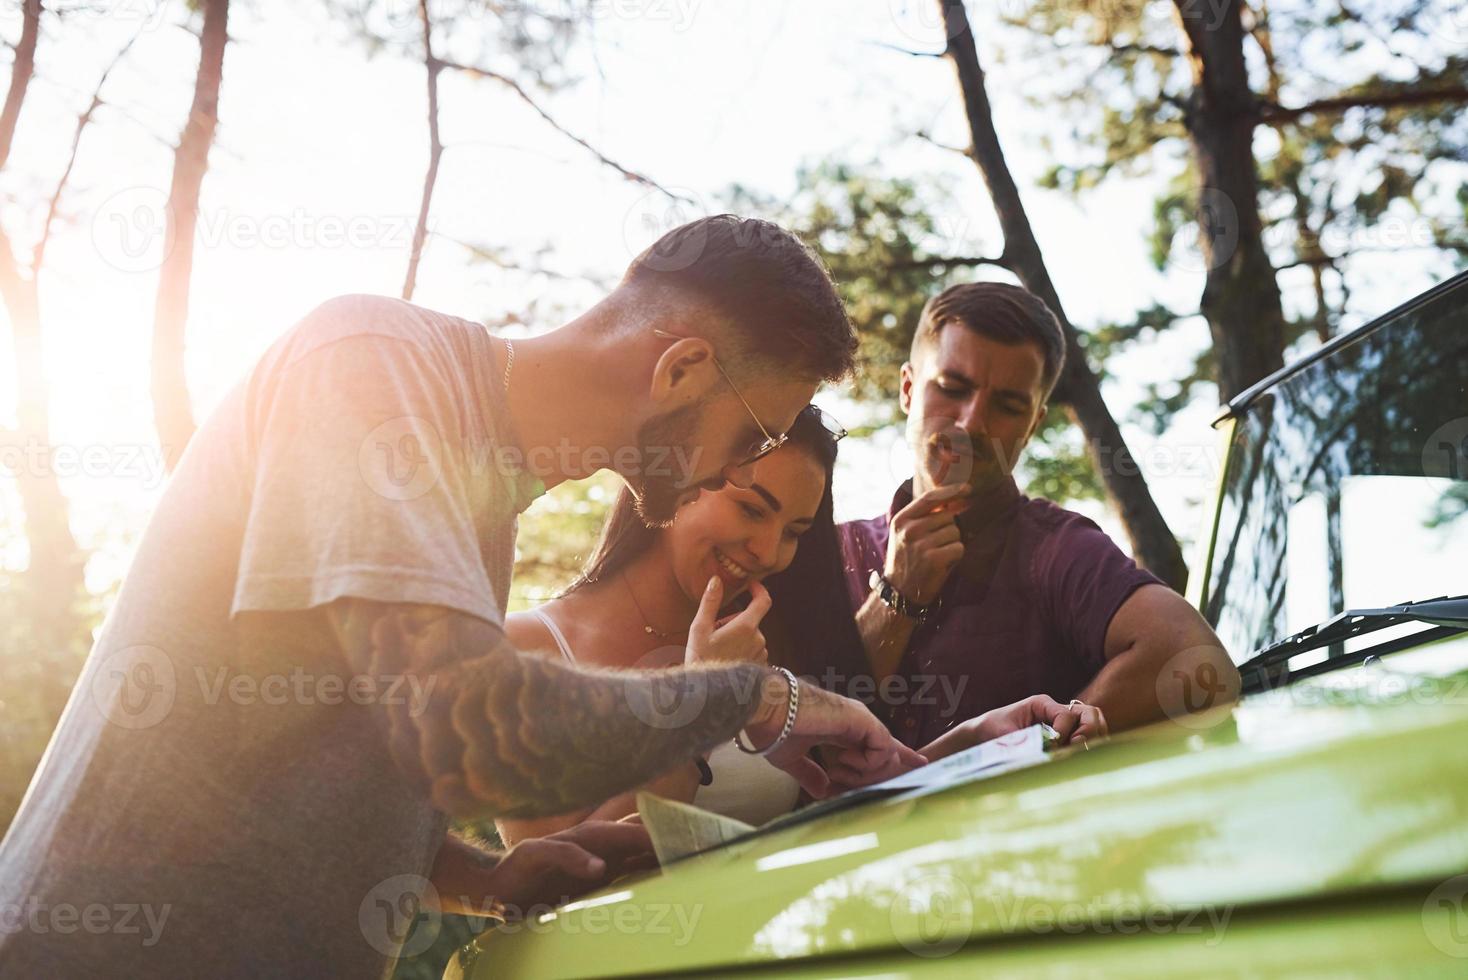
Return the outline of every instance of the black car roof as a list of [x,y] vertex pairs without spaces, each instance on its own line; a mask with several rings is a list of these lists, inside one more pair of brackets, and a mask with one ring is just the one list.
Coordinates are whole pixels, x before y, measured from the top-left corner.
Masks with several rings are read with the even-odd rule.
[[1430,302],[1444,294],[1468,283],[1468,271],[1464,271],[1440,283],[1354,330],[1336,337],[1320,347],[1251,386],[1231,399],[1214,421],[1215,425],[1231,417],[1242,415],[1263,394],[1278,384],[1308,367],[1359,341],[1402,315]]

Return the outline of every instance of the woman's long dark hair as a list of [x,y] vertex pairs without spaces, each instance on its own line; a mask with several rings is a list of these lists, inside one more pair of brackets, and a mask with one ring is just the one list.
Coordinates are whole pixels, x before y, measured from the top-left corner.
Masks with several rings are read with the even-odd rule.
[[[831,428],[820,409],[811,404],[800,412],[790,430],[786,448],[797,447],[811,454],[824,470],[825,486],[812,526],[802,534],[791,566],[763,581],[772,598],[772,608],[761,625],[769,643],[770,661],[842,694],[852,679],[870,672],[846,587],[843,559],[833,514],[832,480],[840,432]],[[586,585],[615,576],[651,547],[660,531],[646,526],[637,514],[632,493],[624,486],[613,504],[599,540],[579,577],[562,594],[569,594]]]

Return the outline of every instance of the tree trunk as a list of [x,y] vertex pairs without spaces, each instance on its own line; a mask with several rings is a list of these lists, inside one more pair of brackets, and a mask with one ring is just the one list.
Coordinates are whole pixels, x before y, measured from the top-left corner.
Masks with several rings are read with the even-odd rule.
[[1208,269],[1200,308],[1210,327],[1217,362],[1220,397],[1225,402],[1283,365],[1284,319],[1276,275],[1263,241],[1252,137],[1259,110],[1246,70],[1241,5],[1225,4],[1220,10],[1183,0],[1176,0],[1179,20],[1188,42],[1194,84],[1185,117],[1200,182],[1198,209],[1201,250]]
[[955,66],[964,101],[974,158],[988,187],[1004,236],[1002,264],[1053,310],[1065,330],[1068,362],[1056,390],[1056,399],[1068,405],[1086,437],[1091,458],[1124,525],[1136,560],[1174,589],[1183,590],[1188,572],[1180,547],[1152,497],[1149,488],[1101,394],[1099,379],[1089,366],[1075,329],[1065,314],[1035,238],[1016,185],[1006,163],[994,125],[974,36],[961,0],[939,0],[948,39],[946,55]]
[[[69,525],[69,508],[54,467],[37,280],[40,269],[33,269],[30,278],[23,277],[8,235],[0,228],[0,297],[5,303],[11,325],[17,381],[16,431],[7,434],[8,448],[3,458],[12,462],[22,507],[29,554],[24,580],[30,639],[36,659],[61,658],[79,632],[80,618],[76,607],[83,585],[83,559]],[[10,85],[0,117],[0,169],[7,161],[34,66],[42,6],[39,0],[26,0],[23,7],[22,35],[13,55]],[[44,694],[47,710],[57,714],[66,696],[67,683],[60,683]],[[53,671],[46,671],[48,681],[58,676]]]
[[167,467],[171,471],[195,431],[185,372],[186,333],[194,241],[201,188],[208,166],[208,158],[218,121],[218,104],[227,34],[228,0],[202,0],[201,53],[192,104],[176,150],[167,211],[167,247],[161,268],[155,313],[151,373],[151,389],[155,421]]

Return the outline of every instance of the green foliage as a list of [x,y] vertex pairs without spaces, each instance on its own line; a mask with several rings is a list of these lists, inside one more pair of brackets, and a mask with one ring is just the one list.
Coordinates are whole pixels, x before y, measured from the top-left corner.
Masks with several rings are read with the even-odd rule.
[[1446,526],[1468,515],[1468,482],[1454,482],[1443,494],[1436,503],[1434,510],[1426,522],[1426,526],[1434,529]]
[[931,202],[948,194],[948,188],[941,182],[878,175],[877,168],[859,168],[844,164],[825,164],[799,171],[797,192],[789,202],[778,202],[737,185],[730,193],[731,207],[742,213],[761,213],[791,229],[819,253],[828,266],[861,338],[860,363],[853,393],[859,398],[895,406],[901,364],[905,363],[924,302],[967,271],[962,263],[947,263],[958,248],[973,256],[972,243],[946,241],[934,216],[938,212]]
[[98,596],[85,600],[80,618],[67,626],[72,631],[55,646],[37,639],[53,631],[35,620],[28,589],[21,574],[0,570],[0,813],[0,837],[13,818],[73,686],[90,647],[92,631],[101,620],[101,609],[110,596]]
[[[762,214],[790,228],[818,252],[831,271],[861,340],[859,372],[854,382],[854,397],[875,406],[876,421],[852,434],[859,437],[883,426],[901,424],[898,402],[901,365],[906,361],[924,302],[950,284],[975,278],[974,268],[983,264],[981,242],[945,237],[936,216],[953,193],[946,181],[881,175],[877,167],[825,164],[799,172],[796,193],[789,202],[778,202],[738,186],[729,193],[731,210]],[[1102,499],[1104,491],[1079,432],[1066,413],[1052,409],[1020,468],[1028,492],[1055,500]]]
[[[1390,0],[1367,4],[1280,0],[1243,9],[1251,87],[1258,95],[1261,124],[1255,145],[1265,243],[1276,268],[1301,267],[1309,274],[1280,278],[1289,307],[1314,309],[1290,322],[1291,340],[1310,330],[1328,337],[1349,312],[1353,256],[1409,249],[1446,267],[1468,264],[1468,94],[1468,58],[1456,43],[1459,0]],[[1084,0],[1054,0],[1001,18],[1014,30],[1001,39],[1012,62],[1018,53],[1035,71],[1026,97],[1044,112],[1058,115],[1070,129],[1068,145],[1051,151],[1061,161],[1043,176],[1041,185],[1080,194],[1117,174],[1165,173],[1168,183],[1155,201],[1148,243],[1158,269],[1174,268],[1182,243],[1196,239],[1198,175],[1188,152],[1186,122],[1195,98],[1193,72],[1174,2],[1131,0],[1098,4]],[[1212,368],[1205,355],[1171,385],[1159,386],[1141,406],[1142,416],[1162,426]],[[1196,15],[1213,13],[1195,4]]]
[[590,554],[604,520],[621,484],[620,478],[609,472],[603,472],[588,480],[564,483],[545,494],[521,515],[510,601],[511,611],[532,607],[554,596],[573,581]]

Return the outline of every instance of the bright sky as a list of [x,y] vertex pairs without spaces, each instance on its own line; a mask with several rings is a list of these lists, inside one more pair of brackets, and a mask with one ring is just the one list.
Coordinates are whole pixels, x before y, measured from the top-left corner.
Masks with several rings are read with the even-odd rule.
[[[707,0],[601,0],[594,39],[572,66],[580,84],[542,101],[560,122],[620,162],[696,199],[680,209],[613,174],[495,84],[444,75],[442,132],[448,146],[434,203],[431,241],[414,301],[472,318],[489,320],[536,298],[550,328],[597,297],[591,286],[472,265],[453,238],[527,254],[552,270],[612,277],[660,231],[718,205],[717,196],[734,182],[779,195],[791,191],[797,166],[827,160],[880,163],[887,173],[951,175],[955,194],[940,218],[953,253],[997,249],[997,232],[978,173],[965,159],[903,135],[924,128],[949,145],[966,142],[957,86],[947,62],[895,53],[879,45],[937,50],[936,4],[910,0],[712,3]],[[355,292],[399,293],[427,156],[423,69],[389,51],[372,58],[316,5],[259,0],[234,4],[217,143],[206,182],[193,281],[188,371],[197,414],[205,414],[267,344],[307,310],[332,295]],[[198,44],[156,0],[117,0],[106,14],[74,9],[42,39],[38,71],[5,177],[5,226],[22,241],[32,241],[43,208],[10,205],[45,200],[65,159],[76,117],[111,56],[136,32],[142,34],[103,92],[108,102],[84,140],[42,286],[55,441],[106,455],[108,474],[65,478],[82,543],[101,546],[139,528],[159,487],[148,388],[149,338],[171,151],[191,96]],[[1196,307],[1202,270],[1156,273],[1142,239],[1157,178],[1112,183],[1078,202],[1032,186],[1049,161],[1039,141],[1050,121],[1017,98],[1032,67],[999,61],[984,43],[996,121],[1059,290],[1072,318],[1083,325],[1128,315],[1153,301]],[[1216,408],[1202,403],[1185,412],[1160,444],[1127,428],[1161,504],[1180,535],[1193,536],[1219,448],[1208,424]],[[890,436],[847,445],[836,489],[839,517],[865,516],[882,507],[907,464]],[[1119,415],[1148,381],[1172,376],[1207,335],[1199,322],[1117,361],[1109,394]],[[1355,290],[1361,309],[1381,312],[1443,277],[1418,256],[1375,258]],[[0,346],[0,422],[11,422],[13,363],[7,343]],[[89,573],[98,586],[121,573],[121,551],[106,549]],[[19,31],[18,3],[0,5],[0,33],[13,42]],[[410,30],[413,2],[386,0]],[[0,502],[14,508],[13,483],[3,481]]]

